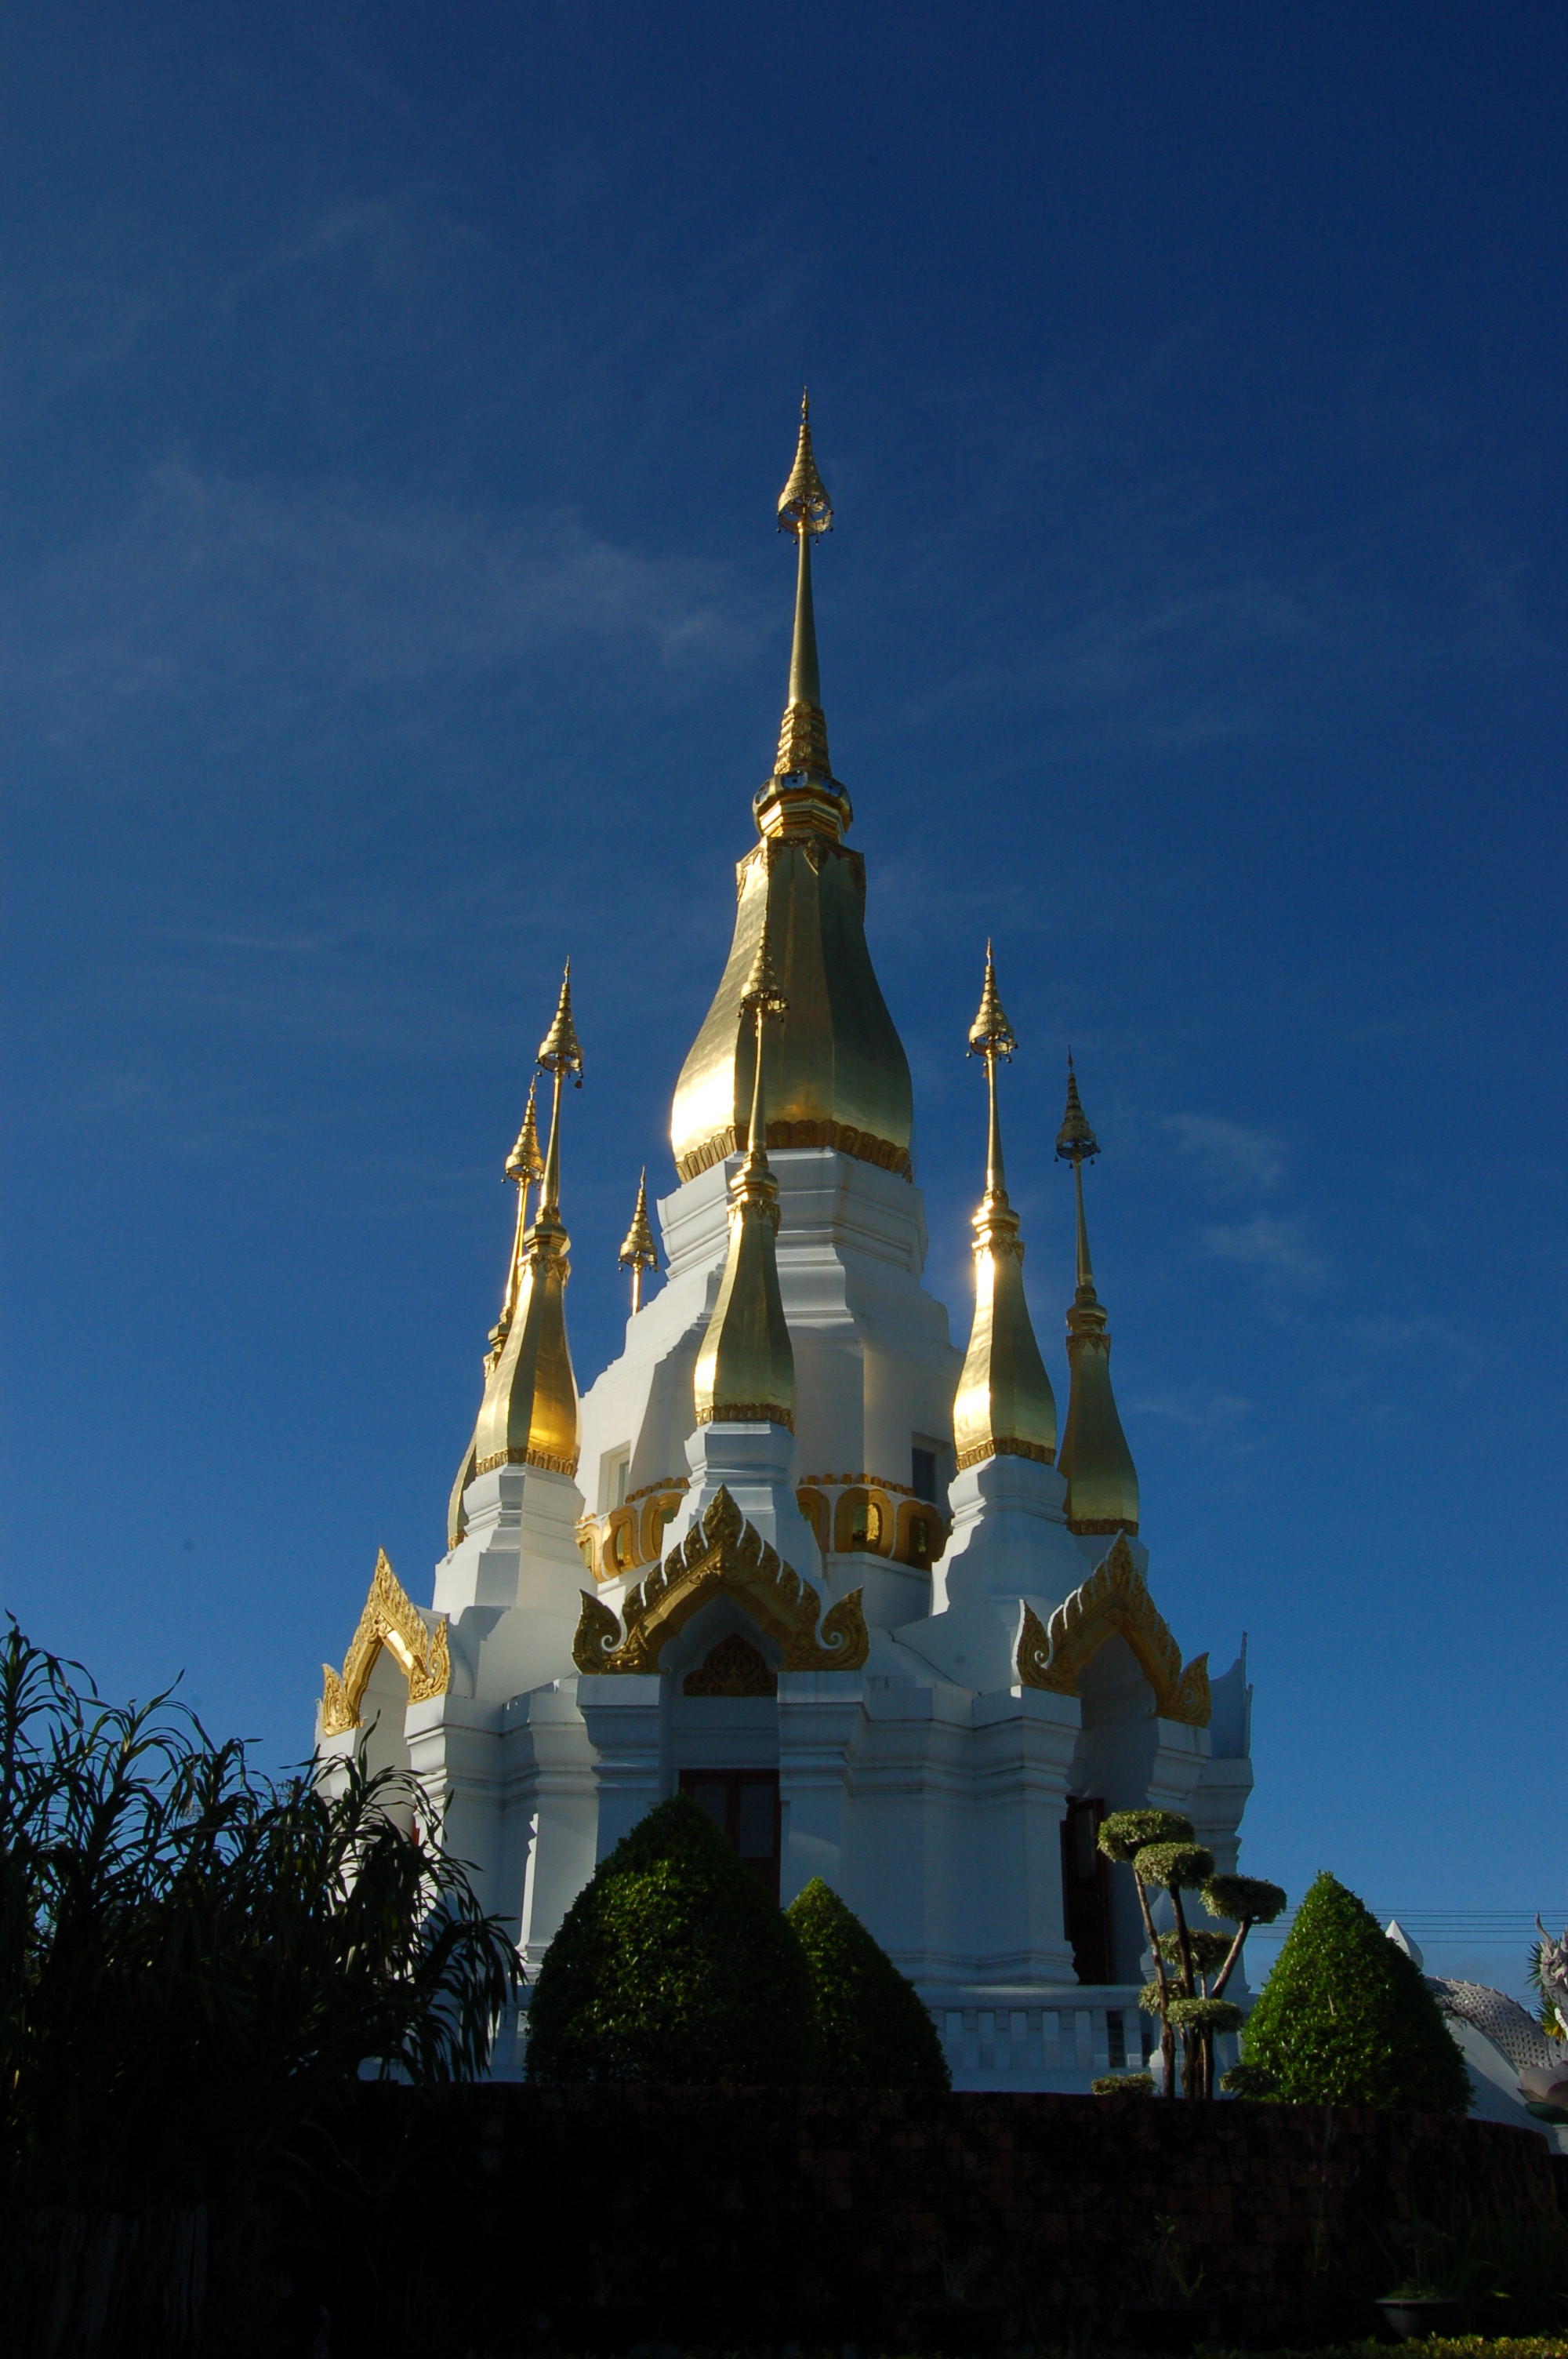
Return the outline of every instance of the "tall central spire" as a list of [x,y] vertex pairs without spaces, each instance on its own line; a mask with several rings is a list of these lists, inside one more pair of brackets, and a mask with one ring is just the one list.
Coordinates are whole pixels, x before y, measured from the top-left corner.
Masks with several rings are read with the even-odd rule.
[[968,1053],[983,1058],[988,1073],[989,1115],[986,1190],[974,1222],[977,1302],[969,1343],[954,1403],[954,1437],[959,1470],[993,1457],[1012,1455],[1049,1464],[1055,1455],[1056,1405],[1030,1319],[1022,1281],[1023,1249],[1018,1216],[1011,1206],[1006,1190],[998,1106],[998,1063],[1011,1060],[1017,1043],[998,993],[989,943],[980,1007],[968,1034]]
[[912,1177],[913,1095],[908,1063],[873,971],[865,938],[866,878],[863,860],[843,839],[852,819],[849,795],[831,774],[821,695],[812,592],[812,542],[830,527],[834,513],[813,452],[807,404],[803,400],[795,462],[776,506],[778,527],[797,539],[797,573],[787,701],[774,768],[752,799],[759,838],[740,864],[730,951],[704,1024],[683,1065],[672,1108],[671,1141],[680,1179],[687,1181],[737,1150],[747,1140],[755,1046],[751,1027],[737,1024],[735,1014],[766,925],[791,1012],[787,1028],[770,1027],[766,1050],[767,1144],[779,1148],[827,1148]]

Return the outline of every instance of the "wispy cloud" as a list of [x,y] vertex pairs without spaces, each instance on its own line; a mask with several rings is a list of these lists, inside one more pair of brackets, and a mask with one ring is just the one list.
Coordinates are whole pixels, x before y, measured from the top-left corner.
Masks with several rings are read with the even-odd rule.
[[1221,1450],[1226,1455],[1241,1455],[1256,1448],[1255,1441],[1240,1430],[1252,1413],[1252,1404],[1243,1397],[1220,1392],[1204,1393],[1171,1389],[1127,1398],[1128,1414],[1159,1419],[1177,1428],[1198,1445]]
[[753,643],[745,612],[709,568],[648,559],[590,532],[570,513],[529,510],[500,515],[451,504],[384,501],[347,486],[294,495],[168,462],[152,471],[119,531],[51,566],[18,602],[1,683],[12,696],[42,700],[60,734],[72,737],[126,702],[226,701],[240,688],[252,727],[258,704],[292,709],[329,692],[384,690],[503,670],[542,689],[566,642],[611,639],[642,644],[639,686],[704,658],[741,658]]
[[1207,1183],[1222,1192],[1270,1190],[1279,1183],[1284,1169],[1284,1152],[1281,1142],[1271,1136],[1220,1117],[1182,1112],[1165,1118],[1164,1127],[1175,1135],[1184,1154],[1191,1158]]
[[1311,1244],[1304,1223],[1297,1218],[1278,1218],[1260,1212],[1243,1223],[1208,1226],[1200,1234],[1200,1250],[1207,1257],[1250,1268],[1275,1285],[1301,1291],[1314,1291],[1324,1284],[1328,1274],[1329,1263]]

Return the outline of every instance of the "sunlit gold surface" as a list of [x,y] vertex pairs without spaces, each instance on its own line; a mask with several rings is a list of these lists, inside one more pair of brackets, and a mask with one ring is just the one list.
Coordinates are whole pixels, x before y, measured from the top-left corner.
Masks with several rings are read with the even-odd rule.
[[873,972],[864,934],[864,869],[858,853],[817,837],[809,842],[784,838],[764,840],[740,864],[738,905],[731,949],[713,1004],[681,1072],[672,1108],[671,1139],[679,1175],[687,1180],[734,1150],[745,1129],[754,1071],[754,1037],[737,1023],[741,995],[766,922],[790,1016],[786,1027],[770,1029],[764,1049],[768,1147],[827,1147],[911,1177],[914,1107],[909,1065]]
[[742,1516],[728,1489],[722,1485],[681,1547],[628,1593],[622,1606],[625,1628],[607,1605],[586,1592],[572,1651],[578,1669],[586,1674],[657,1672],[664,1647],[706,1602],[721,1593],[735,1599],[778,1649],[781,1669],[859,1669],[867,1660],[871,1643],[858,1589],[821,1614],[821,1598]]
[[451,1680],[446,1617],[438,1617],[432,1631],[395,1578],[384,1550],[380,1550],[362,1614],[340,1673],[324,1664],[321,1727],[324,1737],[344,1734],[359,1726],[361,1708],[378,1652],[385,1646],[406,1675],[410,1703],[446,1692]]
[[762,1143],[766,1136],[764,1033],[784,1018],[787,1003],[774,975],[764,926],[740,1002],[740,1021],[753,1033],[752,1089],[746,1153],[730,1183],[730,1241],[720,1287],[696,1364],[693,1399],[697,1423],[767,1421],[793,1429],[794,1357],[779,1288],[775,1240],[779,1223],[778,1193]]
[[1140,1494],[1137,1474],[1114,1398],[1109,1369],[1110,1343],[1106,1313],[1096,1293],[1087,1231],[1082,1173],[1084,1161],[1099,1154],[1098,1145],[1082,1108],[1072,1060],[1069,1055],[1066,1110],[1057,1141],[1057,1156],[1072,1163],[1075,1180],[1077,1234],[1076,1291],[1066,1315],[1067,1349],[1071,1375],[1068,1418],[1060,1457],[1061,1471],[1068,1481],[1065,1513],[1071,1530],[1088,1535],[1139,1531]]
[[985,985],[980,1008],[969,1036],[969,1052],[984,1058],[988,1080],[989,1121],[986,1192],[972,1223],[975,1231],[976,1304],[970,1339],[954,1404],[954,1439],[959,1470],[997,1455],[1017,1455],[1050,1464],[1056,1450],[1055,1400],[1033,1333],[1022,1281],[1023,1249],[1018,1216],[1011,1208],[1005,1185],[997,1093],[997,1061],[1011,1058],[1015,1043],[997,993],[992,958],[988,945]]
[[514,1310],[497,1361],[487,1384],[474,1435],[474,1473],[479,1475],[504,1463],[523,1463],[574,1475],[578,1465],[578,1397],[564,1319],[564,1290],[569,1273],[569,1238],[561,1222],[558,1201],[562,1085],[568,1073],[580,1087],[583,1063],[572,1017],[568,963],[554,1022],[539,1049],[538,1065],[552,1076],[552,1114],[538,1213],[524,1242]]
[[766,1045],[767,1146],[827,1147],[910,1176],[914,1103],[908,1064],[875,977],[864,938],[864,863],[840,841],[851,818],[849,798],[831,775],[821,696],[811,584],[811,542],[832,521],[804,412],[795,464],[780,502],[780,527],[798,536],[797,582],[788,699],[775,769],[752,803],[762,841],[740,864],[734,939],[714,1002],[680,1074],[672,1111],[671,1141],[680,1176],[687,1180],[734,1150],[742,1136],[752,1093],[753,1039],[736,1027],[740,998],[766,922],[791,1017],[784,1035],[771,1034]]
[[1061,1694],[1076,1694],[1086,1665],[1111,1636],[1119,1636],[1131,1650],[1152,1690],[1155,1713],[1163,1718],[1198,1727],[1208,1725],[1213,1709],[1206,1653],[1183,1668],[1179,1647],[1153,1603],[1123,1536],[1119,1536],[1107,1557],[1086,1582],[1055,1609],[1046,1628],[1029,1606],[1024,1607],[1014,1664],[1022,1685]]

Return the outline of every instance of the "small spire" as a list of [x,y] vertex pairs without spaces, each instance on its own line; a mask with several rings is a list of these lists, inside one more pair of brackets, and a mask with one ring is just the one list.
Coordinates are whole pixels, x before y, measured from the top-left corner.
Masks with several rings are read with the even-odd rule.
[[546,1166],[540,1154],[535,1115],[536,1077],[530,1080],[524,1120],[517,1138],[504,1166],[504,1176],[517,1185],[518,1196],[513,1255],[500,1317],[489,1338],[490,1349],[484,1363],[487,1375],[498,1362],[514,1313],[522,1279],[524,1254],[528,1226],[529,1189],[543,1179]]
[[537,1066],[551,1075],[553,1082],[552,1118],[542,1180],[541,1217],[558,1214],[559,1194],[559,1141],[561,1093],[564,1077],[570,1073],[578,1089],[583,1085],[583,1059],[573,1019],[570,993],[570,959],[567,958],[556,1016],[537,1052]]
[[644,1166],[641,1174],[633,1222],[618,1255],[618,1266],[632,1271],[633,1315],[637,1315],[641,1306],[641,1292],[643,1274],[657,1272],[659,1260],[647,1212],[646,1174]]
[[1138,1533],[1140,1501],[1138,1478],[1115,1402],[1109,1372],[1110,1344],[1107,1314],[1096,1292],[1087,1230],[1082,1165],[1099,1154],[1098,1142],[1081,1104],[1072,1057],[1069,1051],[1066,1109],[1056,1144],[1057,1158],[1073,1164],[1076,1216],[1076,1291],[1066,1315],[1067,1348],[1071,1375],[1068,1417],[1058,1463],[1067,1481],[1065,1513],[1069,1528],[1083,1534]]
[[1022,1282],[1023,1250],[1018,1216],[1008,1202],[1003,1169],[997,1091],[997,1063],[1011,1060],[1017,1044],[997,990],[991,946],[988,941],[985,980],[979,1011],[968,1033],[968,1054],[982,1056],[987,1068],[989,1122],[986,1192],[975,1217],[976,1303],[971,1335],[953,1408],[955,1443],[960,1470],[998,1455],[1016,1455],[1049,1464],[1055,1455],[1056,1419],[1054,1397],[1033,1331]]
[[524,1120],[516,1140],[504,1167],[505,1176],[518,1183],[525,1197],[527,1188],[543,1178],[544,1163],[540,1151],[535,1113],[536,1075],[530,1080]]
[[696,1422],[769,1422],[793,1429],[794,1359],[777,1273],[776,1237],[780,1218],[777,1185],[767,1161],[763,1067],[764,1026],[783,1018],[788,1004],[773,973],[765,919],[739,1013],[742,1026],[750,1019],[755,1030],[753,1087],[746,1152],[730,1181],[730,1237],[723,1276],[693,1374]]
[[568,959],[553,1024],[540,1046],[537,1063],[553,1080],[551,1119],[536,1217],[523,1240],[514,1307],[481,1403],[473,1445],[476,1475],[505,1463],[522,1463],[555,1473],[575,1474],[578,1462],[579,1404],[564,1318],[564,1289],[569,1275],[569,1239],[559,1216],[560,1140],[563,1083],[568,1073],[581,1086],[584,1060],[572,1017]]
[[1017,1040],[1000,1003],[996,983],[991,942],[988,939],[984,984],[979,1009],[969,1030],[968,1054],[982,1056],[987,1066],[989,1114],[988,1147],[987,1201],[1006,1207],[1007,1201],[996,1088],[996,1068],[998,1060],[1012,1060]]

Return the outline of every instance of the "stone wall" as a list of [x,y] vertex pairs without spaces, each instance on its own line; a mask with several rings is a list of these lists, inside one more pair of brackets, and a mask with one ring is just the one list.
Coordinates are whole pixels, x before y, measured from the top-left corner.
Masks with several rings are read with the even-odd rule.
[[947,2272],[965,2276],[969,2304],[1006,2312],[1009,2337],[1050,2342],[1145,2294],[1153,2220],[1173,2220],[1184,2269],[1203,2272],[1202,2297],[1220,2303],[1227,2334],[1262,2343],[1304,2333],[1344,2316],[1346,2284],[1385,2268],[1369,2232],[1411,2215],[1446,2222],[1458,2205],[1488,2221],[1555,2209],[1552,2159],[1541,2139],[1503,2125],[1358,2110],[1040,2095],[597,2088],[563,2092],[496,2084],[424,2100],[395,2089],[365,2088],[351,2143],[373,2194],[330,2245],[351,2250],[356,2286],[322,2288],[340,2317],[365,2294],[439,2312],[479,2348],[524,2346],[574,2302],[640,2304],[659,2340],[730,2347],[801,2342],[898,2349],[918,2338],[918,2311],[944,2304]]

